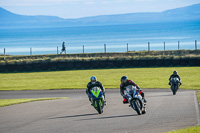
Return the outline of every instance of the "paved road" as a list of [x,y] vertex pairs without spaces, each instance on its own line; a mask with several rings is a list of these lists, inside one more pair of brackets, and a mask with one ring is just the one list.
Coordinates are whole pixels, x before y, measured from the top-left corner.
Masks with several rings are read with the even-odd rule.
[[0,92],[0,98],[18,98],[49,97],[70,97],[69,99],[65,99],[45,101],[40,101],[15,105],[0,108],[0,132],[3,133],[80,133],[100,133],[104,132],[119,133],[159,133],[197,125],[199,121],[199,113],[195,91],[188,91],[180,90],[175,97],[169,90],[144,90],[148,101],[147,106],[147,113],[139,117],[136,112],[129,108],[127,104],[122,104],[122,99],[119,93],[119,90],[107,90],[106,97],[108,105],[104,109],[104,113],[100,115],[95,110],[90,104],[83,90],[52,90],[50,91],[6,91]]

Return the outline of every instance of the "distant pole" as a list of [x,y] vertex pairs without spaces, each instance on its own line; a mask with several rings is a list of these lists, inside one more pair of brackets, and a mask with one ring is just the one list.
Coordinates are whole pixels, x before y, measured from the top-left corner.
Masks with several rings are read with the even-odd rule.
[[4,61],[6,58],[6,51],[4,47]]
[[127,44],[127,53],[128,51],[128,42]]
[[32,48],[30,48],[30,56],[32,56]]
[[84,53],[84,44],[83,46],[83,55]]
[[197,40],[195,40],[195,50],[197,50]]
[[57,56],[59,54],[58,51],[58,45],[57,48]]
[[150,51],[150,42],[148,42],[148,51]]
[[180,42],[178,40],[178,51],[180,48]]
[[165,41],[164,43],[164,52],[165,50]]
[[106,54],[106,44],[104,44],[104,51]]

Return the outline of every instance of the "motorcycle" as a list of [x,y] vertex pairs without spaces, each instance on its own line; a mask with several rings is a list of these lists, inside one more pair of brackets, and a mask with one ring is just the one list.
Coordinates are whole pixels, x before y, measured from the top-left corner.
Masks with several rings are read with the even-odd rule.
[[171,89],[173,93],[173,95],[176,95],[177,90],[178,92],[180,81],[179,83],[179,79],[176,77],[174,78],[172,78],[171,82],[170,80]]
[[103,109],[105,105],[104,96],[100,88],[98,87],[93,87],[91,90],[91,98],[92,106],[96,109],[99,114],[102,114],[103,113]]
[[145,104],[142,98],[142,97],[137,90],[135,86],[131,85],[127,86],[125,91],[127,96],[128,96],[129,106],[130,107],[131,107],[136,111],[138,115],[145,114],[146,112]]

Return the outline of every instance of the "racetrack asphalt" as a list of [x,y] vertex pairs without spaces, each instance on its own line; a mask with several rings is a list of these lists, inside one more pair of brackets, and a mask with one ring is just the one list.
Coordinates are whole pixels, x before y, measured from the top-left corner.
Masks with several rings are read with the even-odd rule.
[[119,89],[106,89],[106,95],[107,105],[105,106],[103,114],[98,114],[96,110],[91,105],[85,93],[85,90],[53,90],[31,91],[0,91],[0,99],[36,98],[51,97],[69,97],[69,99],[61,99],[57,100],[41,101],[19,104],[3,107],[0,108],[0,132],[3,133],[95,133],[109,132],[112,133],[160,133],[175,130],[192,126],[199,124],[199,110],[195,91],[191,90],[179,90],[175,96],[172,93],[169,89],[145,89],[143,90],[146,96],[147,102],[147,113],[138,117],[137,113],[132,108],[128,107],[128,104],[123,104],[121,95],[119,93]]

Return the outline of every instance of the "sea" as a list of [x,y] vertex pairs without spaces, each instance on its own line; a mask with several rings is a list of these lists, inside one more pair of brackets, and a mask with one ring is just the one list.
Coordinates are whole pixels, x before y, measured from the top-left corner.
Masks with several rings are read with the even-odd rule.
[[179,22],[167,23],[133,24],[119,25],[97,26],[73,27],[46,28],[9,29],[0,29],[0,55],[4,54],[4,50],[6,55],[31,55],[56,54],[60,54],[62,47],[62,43],[65,42],[67,54],[84,53],[93,53],[116,52],[138,51],[149,50],[167,50],[188,49],[193,50],[196,48],[200,48],[199,44],[200,38],[200,21],[196,22]]

